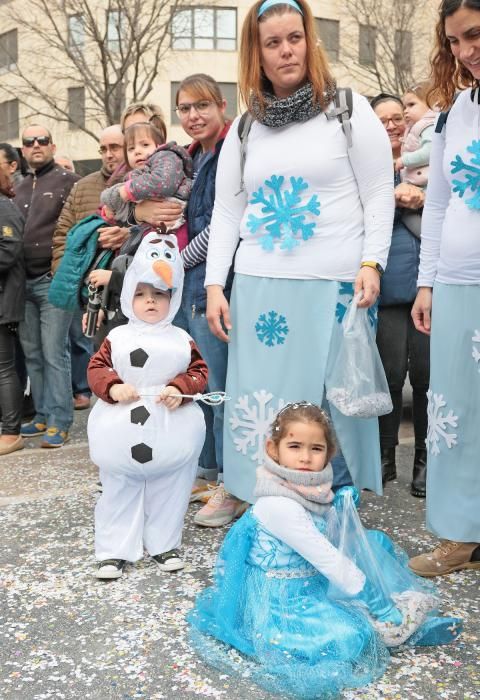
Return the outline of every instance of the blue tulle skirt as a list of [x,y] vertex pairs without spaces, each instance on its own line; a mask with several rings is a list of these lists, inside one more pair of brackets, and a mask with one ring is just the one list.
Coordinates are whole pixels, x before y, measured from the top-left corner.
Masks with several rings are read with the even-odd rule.
[[366,573],[371,595],[367,606],[360,596],[349,597],[331,589],[328,580],[299,555],[264,530],[250,509],[232,528],[225,539],[217,560],[213,585],[199,595],[194,608],[188,617],[191,643],[206,662],[224,672],[237,675],[254,682],[271,692],[302,699],[336,699],[343,689],[361,687],[379,678],[389,664],[389,651],[368,608],[382,609],[382,596],[391,601],[392,594],[401,597],[416,589],[421,599],[428,602],[415,629],[433,613],[436,599],[432,584],[418,578],[408,570],[406,555],[396,548],[384,533],[362,530],[360,539],[351,529],[362,525],[340,521],[332,507],[333,521],[316,524],[336,546],[347,552],[342,536],[355,543],[348,554]]

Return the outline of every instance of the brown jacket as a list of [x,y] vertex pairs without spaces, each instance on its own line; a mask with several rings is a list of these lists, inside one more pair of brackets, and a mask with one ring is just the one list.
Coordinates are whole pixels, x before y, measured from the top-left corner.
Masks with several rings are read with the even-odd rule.
[[72,189],[64,205],[57,222],[53,237],[52,272],[55,273],[64,254],[67,234],[73,226],[87,216],[96,213],[100,203],[100,194],[106,188],[108,181],[111,176],[102,169],[90,174],[79,180]]
[[[111,352],[111,343],[107,336],[98,350],[91,358],[87,370],[87,379],[92,392],[101,399],[109,403],[116,403],[110,396],[109,391],[114,384],[124,383],[113,367]],[[168,386],[174,386],[183,394],[190,394],[203,393],[207,387],[208,377],[208,369],[195,342],[190,340],[191,354],[191,359],[187,370],[177,375],[168,382]],[[183,398],[182,403],[189,403],[191,399]]]

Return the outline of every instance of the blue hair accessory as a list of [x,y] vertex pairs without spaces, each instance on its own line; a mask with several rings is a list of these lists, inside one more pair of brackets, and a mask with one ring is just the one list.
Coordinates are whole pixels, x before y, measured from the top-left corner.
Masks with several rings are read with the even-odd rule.
[[265,0],[260,7],[258,11],[257,16],[258,17],[262,16],[265,12],[273,6],[278,5],[288,5],[292,7],[297,11],[303,16],[303,12],[299,4],[294,0]]

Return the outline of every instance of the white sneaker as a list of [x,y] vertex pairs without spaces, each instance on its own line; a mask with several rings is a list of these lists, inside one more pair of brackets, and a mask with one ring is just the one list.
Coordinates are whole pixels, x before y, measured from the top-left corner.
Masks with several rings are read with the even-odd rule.
[[124,568],[126,564],[126,560],[118,559],[110,559],[101,561],[98,565],[95,575],[98,579],[110,580],[119,578],[122,576]]
[[171,572],[183,569],[185,566],[185,564],[181,558],[178,549],[173,549],[162,554],[152,555],[153,560],[161,570]]

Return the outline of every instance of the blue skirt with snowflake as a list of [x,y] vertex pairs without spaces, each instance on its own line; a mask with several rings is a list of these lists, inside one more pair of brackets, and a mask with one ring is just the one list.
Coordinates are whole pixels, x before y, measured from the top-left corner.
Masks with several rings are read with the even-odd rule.
[[432,316],[430,385],[429,389],[427,446],[428,454],[427,487],[427,527],[441,538],[466,542],[480,542],[480,325],[480,285],[451,285],[435,283],[433,293]]
[[[325,406],[330,413],[338,442],[355,485],[359,488],[367,488],[381,494],[382,490],[378,427],[378,420],[347,417],[325,402],[324,396],[328,381],[326,370],[329,353],[336,357],[342,341],[342,321],[347,307],[353,296],[353,284],[324,280],[273,279],[236,274],[231,297],[231,315],[233,327],[230,337],[226,391],[231,398],[225,405],[224,438],[224,476],[226,490],[241,499],[252,502],[256,468],[262,463],[265,439],[275,414],[287,402],[306,400]],[[376,323],[373,309],[370,314],[371,323]]]

